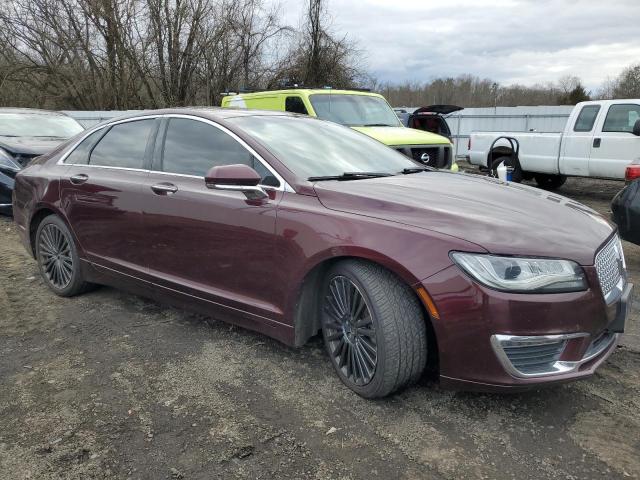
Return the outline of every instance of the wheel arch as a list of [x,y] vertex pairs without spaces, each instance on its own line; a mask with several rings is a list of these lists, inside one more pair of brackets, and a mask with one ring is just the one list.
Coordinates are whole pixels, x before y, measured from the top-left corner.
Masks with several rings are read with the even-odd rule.
[[50,215],[56,215],[63,221],[69,230],[78,249],[79,254],[81,250],[74,232],[64,214],[60,210],[49,204],[40,204],[35,208],[33,213],[29,219],[28,228],[30,250],[33,257],[35,258],[36,251],[35,246],[35,235],[40,224],[44,219]]
[[296,289],[295,302],[292,309],[294,324],[294,344],[297,348],[303,345],[320,330],[319,305],[321,298],[321,285],[324,277],[330,268],[338,262],[348,260],[357,260],[369,262],[380,266],[391,272],[410,288],[418,301],[422,311],[427,330],[428,348],[428,369],[437,372],[438,356],[437,340],[431,315],[416,291],[418,285],[422,286],[417,279],[404,267],[397,262],[376,252],[360,251],[318,258],[305,272]]
[[[498,158],[504,156],[510,156],[514,153],[510,146],[501,145],[497,146],[488,152],[487,159],[487,169],[491,169],[494,161]],[[516,160],[520,160],[516,158]]]

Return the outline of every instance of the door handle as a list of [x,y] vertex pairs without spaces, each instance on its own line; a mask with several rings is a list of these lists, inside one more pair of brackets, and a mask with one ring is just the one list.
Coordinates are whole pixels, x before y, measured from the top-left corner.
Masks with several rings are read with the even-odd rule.
[[77,185],[85,183],[88,179],[88,175],[84,174],[78,174],[70,177],[70,182],[75,185]]
[[162,183],[151,186],[151,190],[155,193],[159,195],[169,195],[174,193],[178,191],[178,187],[173,184],[169,183]]
[[595,148],[599,148],[601,144],[601,138],[594,138],[593,143],[593,147]]

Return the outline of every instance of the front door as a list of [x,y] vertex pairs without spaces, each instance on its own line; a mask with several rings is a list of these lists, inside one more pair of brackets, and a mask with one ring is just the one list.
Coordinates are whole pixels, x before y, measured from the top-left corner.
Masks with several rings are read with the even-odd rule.
[[614,104],[609,107],[607,113],[598,122],[599,126],[593,139],[589,163],[589,176],[624,179],[626,166],[640,156],[640,138],[632,133],[634,124],[640,117],[640,104]]
[[566,128],[567,132],[562,138],[562,151],[560,157],[559,168],[559,172],[564,175],[575,176],[589,176],[589,159],[595,123],[600,109],[600,105],[586,105],[579,111],[572,129]]
[[145,159],[155,125],[155,119],[151,118],[114,124],[108,131],[99,130],[83,140],[65,160],[69,166],[61,180],[61,206],[73,227],[78,241],[90,261],[98,265],[133,275],[142,274],[146,268],[141,250],[145,233],[142,221],[142,205],[143,201],[142,186],[149,174],[145,166]]
[[[144,186],[146,197],[144,213],[149,242],[147,263],[151,274],[159,285],[230,307],[270,318],[278,317],[281,313],[274,305],[270,282],[270,274],[276,266],[273,261],[274,236],[277,204],[282,194],[272,174],[253,153],[227,132],[209,121],[199,120],[195,117],[170,117],[165,122],[158,137],[154,160],[154,168]],[[246,164],[257,170],[264,178],[263,182],[275,186],[270,191],[270,198],[259,202],[248,200],[242,192],[207,189],[203,177],[211,167],[225,164]]]

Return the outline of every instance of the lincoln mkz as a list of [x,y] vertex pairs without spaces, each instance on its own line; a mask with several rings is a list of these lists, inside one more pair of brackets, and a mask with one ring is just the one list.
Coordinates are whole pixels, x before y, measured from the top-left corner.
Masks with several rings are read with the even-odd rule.
[[419,379],[427,369],[446,387],[470,390],[515,391],[587,377],[614,351],[627,317],[632,288],[627,278],[622,247],[614,227],[590,208],[555,194],[487,177],[433,170],[356,131],[327,121],[284,113],[225,109],[181,109],[149,112],[108,122],[83,132],[52,153],[37,158],[16,176],[13,213],[26,249],[35,257],[47,286],[59,296],[74,296],[98,284],[110,285],[198,311],[264,333],[289,345],[300,346],[321,331],[330,361],[343,383],[363,397],[383,397]]

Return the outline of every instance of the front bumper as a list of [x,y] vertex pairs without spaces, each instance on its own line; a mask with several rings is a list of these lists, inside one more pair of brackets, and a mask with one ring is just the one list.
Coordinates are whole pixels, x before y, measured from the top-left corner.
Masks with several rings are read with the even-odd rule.
[[[478,285],[452,266],[421,283],[432,296],[441,318],[433,321],[438,347],[441,385],[446,388],[482,391],[516,391],[575,380],[592,375],[614,350],[622,333],[632,300],[633,285],[627,283],[621,295],[609,305],[605,303],[600,292],[592,288],[586,291],[556,294],[518,294],[499,292]],[[594,267],[584,267],[590,285],[597,285],[597,274]]]

